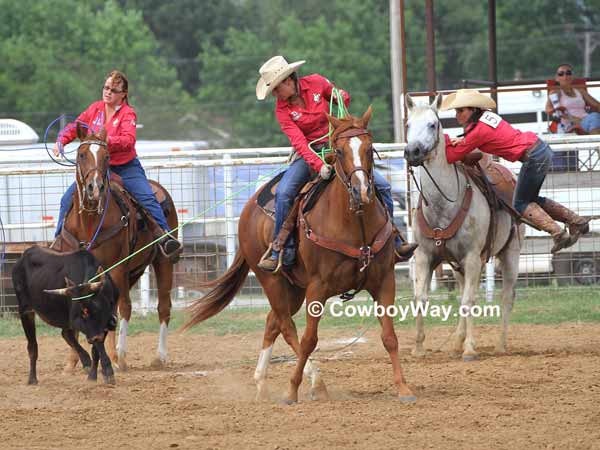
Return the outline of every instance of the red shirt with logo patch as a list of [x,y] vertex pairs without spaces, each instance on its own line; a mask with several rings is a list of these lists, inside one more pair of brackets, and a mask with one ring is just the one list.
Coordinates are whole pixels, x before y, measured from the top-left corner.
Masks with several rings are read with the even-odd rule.
[[[291,105],[286,101],[276,100],[275,114],[282,130],[289,139],[294,150],[300,154],[312,169],[318,172],[323,164],[322,160],[308,147],[308,143],[325,135],[329,132],[329,124],[325,113],[329,113],[329,104],[334,85],[324,77],[318,74],[313,74],[299,79],[299,89],[305,104],[306,108],[295,105]],[[345,106],[349,107],[350,97],[348,93],[339,89],[344,101]],[[317,143],[326,142],[328,138],[324,137]]]
[[483,152],[499,156],[509,161],[518,161],[525,151],[536,143],[538,139],[537,135],[532,132],[522,132],[514,128],[507,122],[496,115],[493,116],[500,118],[496,129],[480,120],[469,125],[466,130],[467,133],[463,141],[455,145],[451,145],[449,136],[445,134],[446,150],[446,158],[449,164],[462,160],[464,156],[473,150],[479,148]]
[[63,129],[59,135],[58,141],[64,146],[74,140],[77,136],[76,123],[81,122],[88,126],[88,134],[97,133],[104,127],[107,133],[107,146],[110,156],[110,166],[124,165],[134,159],[137,155],[135,148],[136,140],[136,127],[137,117],[134,109],[125,103],[121,104],[108,124],[105,120],[105,103],[102,101],[97,101],[89,106],[77,119],[76,122],[69,124]]

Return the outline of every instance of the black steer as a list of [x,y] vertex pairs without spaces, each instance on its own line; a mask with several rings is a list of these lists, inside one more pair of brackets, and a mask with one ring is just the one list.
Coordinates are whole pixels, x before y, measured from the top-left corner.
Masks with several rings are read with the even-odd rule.
[[[88,281],[103,270],[98,261],[92,254],[84,250],[68,253],[61,253],[45,248],[35,246],[26,250],[16,264],[12,272],[13,285],[17,296],[20,316],[23,328],[28,341],[28,350],[30,362],[30,370],[28,384],[37,384],[36,364],[38,353],[35,325],[35,312],[51,326],[61,328],[63,338],[78,354],[84,368],[89,370],[88,380],[97,381],[98,362],[100,359],[105,383],[115,384],[113,368],[104,348],[104,342],[107,331],[114,331],[116,326],[116,307],[118,291],[109,275],[103,275],[95,282]],[[75,332],[82,332],[92,346],[92,359],[76,340]]]

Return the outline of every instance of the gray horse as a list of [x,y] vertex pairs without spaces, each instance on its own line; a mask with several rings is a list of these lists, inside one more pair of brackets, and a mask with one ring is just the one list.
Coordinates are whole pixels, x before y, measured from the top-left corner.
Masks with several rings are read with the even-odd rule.
[[[416,106],[411,97],[407,95],[408,115],[408,130],[405,157],[410,166],[419,166],[423,202],[422,207],[423,216],[431,228],[446,230],[461,210],[467,189],[467,182],[462,167],[447,163],[446,148],[442,127],[437,113],[443,97],[439,94],[429,106]],[[453,236],[445,241],[445,255],[449,257],[464,275],[455,269],[455,274],[462,291],[461,312],[468,312],[475,303],[481,275],[485,263],[484,248],[490,227],[492,213],[485,197],[476,186],[472,186],[472,199],[462,223]],[[491,255],[496,256],[500,266],[503,280],[502,299],[502,330],[496,351],[506,352],[508,323],[515,296],[515,286],[518,274],[519,256],[524,230],[523,224],[515,231],[510,214],[503,209],[495,213]],[[424,343],[423,309],[427,304],[432,275],[439,258],[439,240],[427,237],[421,228],[415,211],[413,218],[415,240],[419,245],[416,251],[416,275],[415,300],[419,313],[416,318],[416,344],[413,354],[417,356],[425,356]],[[477,358],[472,315],[460,313],[458,326],[453,337],[453,351],[462,352],[463,360],[468,361]]]

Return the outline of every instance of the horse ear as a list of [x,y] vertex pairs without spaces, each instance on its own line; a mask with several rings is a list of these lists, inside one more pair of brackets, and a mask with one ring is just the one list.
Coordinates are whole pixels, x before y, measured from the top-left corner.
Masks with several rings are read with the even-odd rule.
[[98,138],[102,141],[106,142],[106,138],[107,134],[106,129],[103,127],[98,134]]
[[341,125],[342,121],[338,119],[326,113],[325,113],[327,117],[328,120],[335,130],[337,128]]
[[367,110],[363,115],[361,119],[363,128],[365,128],[366,129],[371,118],[372,112],[372,107],[370,104]]
[[408,94],[406,94],[405,99],[408,110],[411,110],[415,105],[414,101],[410,95]]
[[85,139],[87,135],[87,129],[83,123],[79,121],[78,120],[76,124],[77,136],[80,141],[86,140]]
[[430,104],[436,111],[440,109],[442,102],[442,94],[440,93],[438,93],[431,104]]

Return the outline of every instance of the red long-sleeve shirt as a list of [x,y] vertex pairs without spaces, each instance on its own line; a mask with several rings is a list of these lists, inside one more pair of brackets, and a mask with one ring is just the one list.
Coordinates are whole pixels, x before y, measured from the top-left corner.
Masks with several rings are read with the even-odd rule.
[[[134,159],[137,155],[135,148],[136,140],[136,125],[137,117],[134,109],[125,103],[121,104],[108,124],[105,119],[105,103],[102,101],[97,101],[89,106],[77,119],[78,122],[82,122],[88,126],[88,134],[96,133],[105,127],[107,134],[107,146],[110,156],[110,165],[115,166],[124,164]],[[61,132],[58,140],[63,146],[74,140],[77,136],[76,123],[71,123],[64,128]]]
[[[477,122],[468,126],[466,135],[463,141],[455,145],[451,145],[449,136],[445,134],[446,148],[446,156],[448,163],[452,163],[462,160],[464,156],[476,148],[486,153],[496,155],[513,162],[519,160],[523,153],[535,143],[538,139],[537,135],[532,132],[522,132],[512,127],[511,125],[496,114],[487,112],[483,114],[481,119]],[[485,119],[486,115],[490,120]]]
[[[300,94],[304,101],[306,108],[295,105],[291,105],[286,101],[277,100],[275,110],[276,116],[282,130],[289,139],[293,149],[302,156],[312,169],[318,172],[323,164],[322,160],[308,147],[308,143],[327,134],[329,130],[329,125],[325,113],[329,113],[329,105],[334,85],[324,77],[318,74],[313,74],[299,79]],[[349,107],[350,97],[347,92],[340,90],[345,106]],[[323,138],[321,142],[326,142],[327,138]]]

